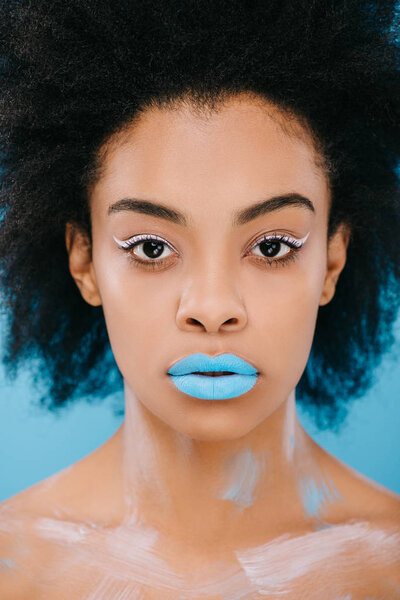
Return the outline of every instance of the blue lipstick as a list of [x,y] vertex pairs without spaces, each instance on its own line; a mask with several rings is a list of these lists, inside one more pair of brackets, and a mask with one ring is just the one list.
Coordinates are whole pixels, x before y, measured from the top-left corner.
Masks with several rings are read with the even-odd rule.
[[196,353],[186,357],[172,366],[168,372],[174,385],[181,391],[196,398],[218,400],[227,399],[239,396],[247,392],[255,385],[258,375],[258,371],[252,365],[235,355],[228,353],[212,358],[205,354]]

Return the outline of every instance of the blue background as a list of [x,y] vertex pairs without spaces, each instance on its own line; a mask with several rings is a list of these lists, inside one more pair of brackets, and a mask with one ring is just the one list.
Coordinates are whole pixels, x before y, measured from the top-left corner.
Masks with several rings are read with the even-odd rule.
[[[16,381],[11,383],[5,377],[4,368],[0,368],[0,501],[64,468],[92,451],[112,435],[122,422],[123,416],[115,416],[113,408],[123,401],[123,392],[118,393],[105,400],[91,404],[77,402],[59,416],[39,408],[32,402],[39,394],[33,390],[31,377],[28,371],[22,372]],[[304,426],[317,442],[340,459],[372,479],[395,491],[400,493],[400,343],[400,317],[395,324],[396,344],[384,358],[375,373],[375,383],[366,396],[353,402],[347,419],[338,434],[330,431],[319,432],[308,416],[299,407],[299,416]]]

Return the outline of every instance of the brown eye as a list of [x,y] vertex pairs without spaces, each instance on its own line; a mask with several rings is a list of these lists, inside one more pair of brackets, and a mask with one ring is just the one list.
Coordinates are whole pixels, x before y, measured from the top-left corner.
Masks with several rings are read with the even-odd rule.
[[257,252],[256,255],[268,258],[282,257],[287,255],[290,251],[290,247],[282,241],[274,240],[263,240],[257,243],[253,248],[254,249],[259,250],[259,255]]
[[262,263],[263,261],[265,265],[277,267],[286,265],[290,261],[295,260],[298,256],[301,249],[309,236],[310,231],[307,235],[300,239],[295,238],[289,235],[274,233],[270,235],[265,235],[256,241],[250,249],[249,253]]
[[136,259],[142,263],[146,262],[151,263],[161,262],[170,256],[174,252],[172,246],[167,242],[158,236],[150,234],[138,234],[124,241],[113,236],[115,241],[123,250],[128,251],[131,257]]
[[131,248],[133,254],[142,260],[148,260],[162,258],[162,259],[166,258],[172,254],[170,249],[165,242],[150,240],[145,240],[147,241],[136,242]]

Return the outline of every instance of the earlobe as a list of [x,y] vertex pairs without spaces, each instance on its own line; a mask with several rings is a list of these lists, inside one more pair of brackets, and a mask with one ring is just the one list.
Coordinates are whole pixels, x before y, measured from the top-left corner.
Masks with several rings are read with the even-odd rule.
[[102,304],[96,280],[92,259],[91,245],[88,236],[83,230],[73,223],[66,223],[65,240],[67,250],[69,257],[69,270],[84,300],[92,306],[98,306]]
[[339,226],[329,242],[327,256],[327,268],[323,287],[319,304],[321,306],[328,304],[332,299],[335,293],[337,283],[341,272],[345,265],[347,257],[347,250],[350,239],[351,232],[349,226],[342,222]]

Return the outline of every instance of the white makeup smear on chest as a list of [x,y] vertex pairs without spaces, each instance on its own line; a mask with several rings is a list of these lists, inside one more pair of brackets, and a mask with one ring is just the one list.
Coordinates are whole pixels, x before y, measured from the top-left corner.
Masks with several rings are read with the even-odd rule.
[[35,528],[36,531],[42,538],[56,542],[62,541],[63,544],[83,543],[85,538],[88,534],[89,530],[87,526],[70,522],[41,517],[36,521]]
[[[378,555],[380,561],[394,562],[400,558],[400,532],[390,533],[382,530],[372,529],[368,523],[358,522],[352,524],[332,526],[327,529],[292,538],[288,536],[282,536],[264,545],[236,553],[239,561],[250,580],[261,593],[289,593],[298,579],[307,576],[317,576],[322,568],[332,577],[336,575],[341,579],[344,573],[350,574],[352,569],[361,563],[375,565]],[[330,578],[329,586],[334,580]]]
[[[69,578],[74,566],[87,565],[89,571],[102,572],[102,577],[91,586],[91,591],[81,598],[85,600],[125,600],[125,597],[141,598],[146,588],[159,591],[159,598],[177,600],[178,594],[183,594],[182,598],[201,598],[210,599],[214,597],[229,600],[242,600],[255,591],[240,566],[228,566],[222,561],[218,561],[206,567],[194,569],[184,575],[175,571],[155,550],[154,546],[158,536],[158,532],[133,520],[109,531],[100,527],[96,528],[44,518],[40,518],[35,525],[36,532],[41,538],[66,549],[66,559],[62,569],[58,569],[58,573],[64,572]],[[58,583],[53,580],[52,591],[65,591],[65,579]]]
[[99,585],[97,585],[89,595],[85,596],[85,600],[145,600],[143,588],[139,587],[134,584],[124,584],[110,576],[106,576],[102,580]]
[[[348,582],[357,585],[357,571],[353,577],[352,570],[361,564],[379,565],[376,559],[390,565],[400,558],[400,533],[374,529],[366,522],[353,522],[294,537],[284,535],[257,547],[235,552],[237,564],[228,564],[222,561],[216,561],[207,566],[180,573],[173,569],[164,558],[168,553],[154,549],[159,537],[158,531],[145,525],[132,515],[130,520],[115,528],[105,528],[91,524],[80,524],[41,517],[32,525],[38,537],[54,546],[54,552],[64,551],[61,562],[55,570],[46,565],[41,566],[40,581],[49,594],[61,594],[75,584],[87,590],[79,598],[83,600],[145,600],[148,591],[160,600],[212,599],[227,600],[254,600],[267,596],[269,600],[291,599],[303,577],[310,577],[312,583],[306,600],[350,600],[351,585],[343,584],[343,574]],[[15,532],[15,524],[9,523],[10,530]]]
[[[334,593],[333,579],[338,576],[341,582],[343,572],[350,574],[353,566],[363,560],[374,564],[377,551],[381,560],[394,561],[400,557],[400,534],[372,529],[368,523],[356,522],[294,537],[285,535],[258,547],[235,552],[238,561],[238,565],[228,565],[222,561],[217,561],[210,566],[195,569],[189,574],[181,574],[172,569],[154,548],[159,532],[134,520],[112,529],[73,523],[45,518],[39,518],[35,526],[36,532],[40,538],[65,549],[64,569],[59,570],[66,575],[59,582],[50,576],[47,582],[52,591],[64,591],[68,577],[76,581],[71,572],[75,565],[88,566],[88,573],[94,570],[98,574],[82,600],[144,600],[146,589],[159,590],[159,599],[169,598],[175,600],[179,598],[210,599],[214,597],[227,600],[253,600],[259,594],[268,595],[272,600],[289,597],[299,580],[306,575],[311,576],[317,586],[315,593],[311,590],[306,599],[320,600],[322,592],[324,600],[338,600],[346,598],[347,590],[343,589]],[[318,574],[325,572],[327,579],[325,583]]]

